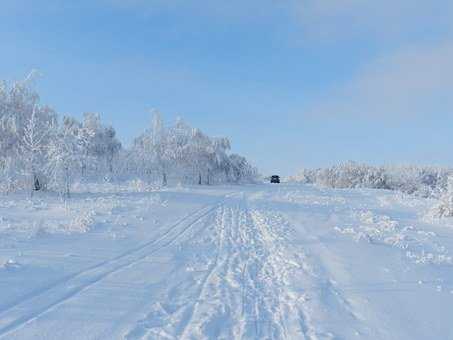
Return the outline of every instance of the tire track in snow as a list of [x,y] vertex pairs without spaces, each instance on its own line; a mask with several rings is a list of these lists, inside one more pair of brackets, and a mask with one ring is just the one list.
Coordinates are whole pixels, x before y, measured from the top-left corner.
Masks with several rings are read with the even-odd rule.
[[[187,322],[184,326],[180,334],[180,339],[185,339],[187,336],[188,328],[193,321],[194,316],[196,313],[202,297],[205,292],[207,285],[211,277],[217,268],[219,262],[220,252],[223,246],[224,236],[224,229],[225,209],[226,208],[222,207],[222,219],[221,230],[217,230],[218,237],[217,238],[217,250],[214,261],[207,273],[200,286],[199,291],[197,295],[197,298],[194,304],[191,308],[189,318]],[[218,227],[218,220],[216,223],[216,227]]]
[[[245,269],[245,273],[248,280],[244,280],[246,293],[245,296],[249,300],[243,304],[252,306],[246,312],[245,317],[248,323],[249,334],[245,334],[246,338],[267,339],[291,339],[291,332],[286,322],[287,316],[283,310],[288,307],[282,301],[282,295],[285,294],[282,279],[286,274],[287,267],[281,262],[280,253],[283,249],[283,245],[279,241],[279,235],[273,233],[271,225],[268,222],[261,219],[263,217],[260,212],[249,210],[246,200],[244,202],[243,212],[244,216],[244,224],[249,231],[246,235],[245,242],[253,245],[253,247],[247,247],[246,251],[247,257]],[[276,261],[281,263],[276,264]]]
[[[10,304],[6,307],[0,310],[0,319],[9,311],[18,305],[23,304],[26,300],[30,300],[41,294],[45,293],[53,288],[65,283],[86,273],[97,269],[110,264],[136,252],[155,243],[157,239],[154,239],[139,246],[128,250],[124,252],[119,255],[101,262],[77,272],[64,277],[42,287],[38,290],[36,290],[24,295],[17,301]],[[159,238],[164,236],[185,221],[191,217],[205,209],[211,205],[206,205],[186,215],[182,218],[173,224],[165,233],[157,237]]]
[[[235,202],[227,202],[218,210],[221,217],[214,227],[217,231],[216,252],[212,263],[196,289],[179,293],[188,306],[177,310],[178,315],[188,315],[181,320],[173,313],[166,316],[161,321],[161,326],[145,325],[142,333],[136,338],[158,338],[162,336],[173,339],[311,339],[308,327],[301,327],[298,321],[298,309],[294,306],[296,299],[288,292],[287,279],[294,267],[285,258],[293,255],[287,248],[288,244],[284,238],[277,219],[272,215],[265,217],[265,213],[249,209],[245,197]],[[145,322],[154,315],[150,313],[143,321]],[[134,328],[129,334],[134,334]],[[141,327],[140,321],[137,327]]]
[[[239,249],[235,248],[236,252],[232,250],[232,245],[243,244],[243,242],[238,243],[234,241],[234,236],[238,229],[238,210],[233,208],[223,206],[222,213],[221,223],[216,223],[218,237],[216,257],[214,262],[201,284],[197,293],[194,297],[194,302],[190,309],[190,316],[183,326],[182,331],[175,339],[197,339],[200,337],[206,337],[206,334],[200,334],[215,317],[214,313],[219,310],[214,309],[220,305],[214,306],[212,313],[206,317],[201,316],[205,314],[206,302],[212,303],[211,298],[222,297],[222,299],[239,300],[236,292],[232,292],[231,290],[224,287],[220,287],[211,282],[216,274],[218,278],[222,277],[225,278],[229,273],[234,265],[231,260],[243,262],[243,259],[237,259],[244,253]],[[241,338],[242,330],[227,329],[217,330],[220,333],[229,333],[221,337],[219,333],[215,338],[230,339],[236,339]],[[229,308],[236,309],[236,316],[240,310],[244,311],[243,300],[241,298],[240,303],[231,303]],[[236,328],[241,326],[241,320],[235,319],[233,323]],[[231,313],[230,317],[234,317],[235,313]],[[207,337],[214,338],[212,334]],[[220,306],[225,308],[225,304]],[[239,315],[243,316],[243,312]],[[228,308],[223,309],[228,311]]]
[[[193,320],[197,307],[200,302],[206,286],[211,276],[214,272],[219,262],[219,249],[221,249],[223,240],[222,234],[224,229],[220,227],[220,233],[218,229],[215,259],[208,269],[197,289],[196,298],[192,299],[196,301],[188,307],[184,314],[187,315],[178,327],[180,330],[177,332],[179,336],[172,336],[163,332],[159,332],[159,335],[149,333],[151,333],[153,329],[146,326],[146,321],[153,313],[148,314],[143,320],[140,320],[136,326],[128,331],[123,337],[128,340],[137,339],[149,339],[152,334],[155,338],[176,339],[184,339],[186,335],[188,327]],[[217,212],[217,216],[215,226],[217,228],[220,220],[224,221],[225,217],[225,208],[220,203]],[[219,218],[220,211],[223,217]],[[206,230],[209,226],[208,225],[202,230]]]
[[171,245],[198,222],[209,215],[214,212],[225,198],[231,195],[230,192],[224,199],[217,203],[205,206],[187,215],[175,223],[163,234],[157,238],[140,246],[130,250],[114,258],[103,262],[58,281],[35,294],[31,294],[23,300],[0,313],[0,338],[3,338],[10,333],[19,329],[94,285],[109,276],[144,259],[149,256],[154,254],[162,249]]

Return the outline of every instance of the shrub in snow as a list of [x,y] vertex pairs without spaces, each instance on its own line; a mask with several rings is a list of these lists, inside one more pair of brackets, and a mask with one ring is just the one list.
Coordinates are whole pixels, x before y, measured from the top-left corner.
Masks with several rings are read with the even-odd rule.
[[447,190],[441,197],[438,204],[435,206],[431,214],[435,217],[453,217],[453,177],[450,177],[448,181],[448,188]]
[[69,224],[66,231],[69,232],[73,232],[84,233],[89,231],[95,223],[94,217],[94,213],[92,212],[86,212],[76,216]]
[[402,166],[394,166],[378,167],[361,164],[353,162],[349,162],[328,168],[311,170],[305,169],[298,175],[291,178],[291,180],[304,183],[311,183],[334,188],[365,188],[397,190],[409,194],[414,194],[424,197],[440,197],[447,188],[447,180],[452,171],[447,169],[432,167]]
[[352,238],[357,242],[363,242],[390,246],[404,251],[407,258],[412,261],[418,264],[426,264],[449,265],[453,264],[453,260],[445,247],[439,245],[435,240],[436,234],[409,226],[401,226],[399,222],[390,218],[389,216],[377,214],[371,211],[363,211],[353,214],[352,224],[341,227],[334,227],[335,231]]
[[130,191],[139,192],[150,192],[155,191],[160,189],[160,186],[156,183],[149,183],[144,181],[140,179],[135,179],[128,182],[127,185]]

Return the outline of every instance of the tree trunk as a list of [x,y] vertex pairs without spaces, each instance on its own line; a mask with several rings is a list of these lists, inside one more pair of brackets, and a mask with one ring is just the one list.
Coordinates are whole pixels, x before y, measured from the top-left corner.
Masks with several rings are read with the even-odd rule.
[[33,187],[34,191],[38,191],[41,190],[41,185],[37,176],[35,175],[33,175]]
[[163,186],[167,186],[167,176],[165,172],[163,172],[163,176],[162,181]]
[[70,181],[70,171],[68,167],[66,167],[65,170],[65,177],[66,175],[65,182],[65,200],[70,198],[70,186],[71,188]]
[[200,172],[199,175],[198,184],[201,185],[202,183],[202,177]]

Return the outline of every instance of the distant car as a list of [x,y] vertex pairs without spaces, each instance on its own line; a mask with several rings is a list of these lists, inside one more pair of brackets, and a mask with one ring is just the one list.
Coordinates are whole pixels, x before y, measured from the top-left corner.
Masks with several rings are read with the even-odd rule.
[[273,183],[280,183],[280,177],[278,175],[274,175],[272,176],[271,177],[270,182]]

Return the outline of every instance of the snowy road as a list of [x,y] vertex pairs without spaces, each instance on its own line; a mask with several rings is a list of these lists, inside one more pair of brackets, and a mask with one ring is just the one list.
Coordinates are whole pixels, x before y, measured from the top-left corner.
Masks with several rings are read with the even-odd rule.
[[[383,191],[359,190],[330,190],[298,185],[261,185],[167,191],[162,193],[111,195],[95,198],[92,230],[82,234],[37,233],[31,237],[19,237],[9,229],[0,235],[2,239],[0,257],[14,259],[0,268],[0,339],[11,339],[449,339],[453,339],[451,320],[453,307],[453,228],[448,222],[429,221],[425,217],[432,202]],[[11,203],[0,206],[0,214],[11,214]]]

